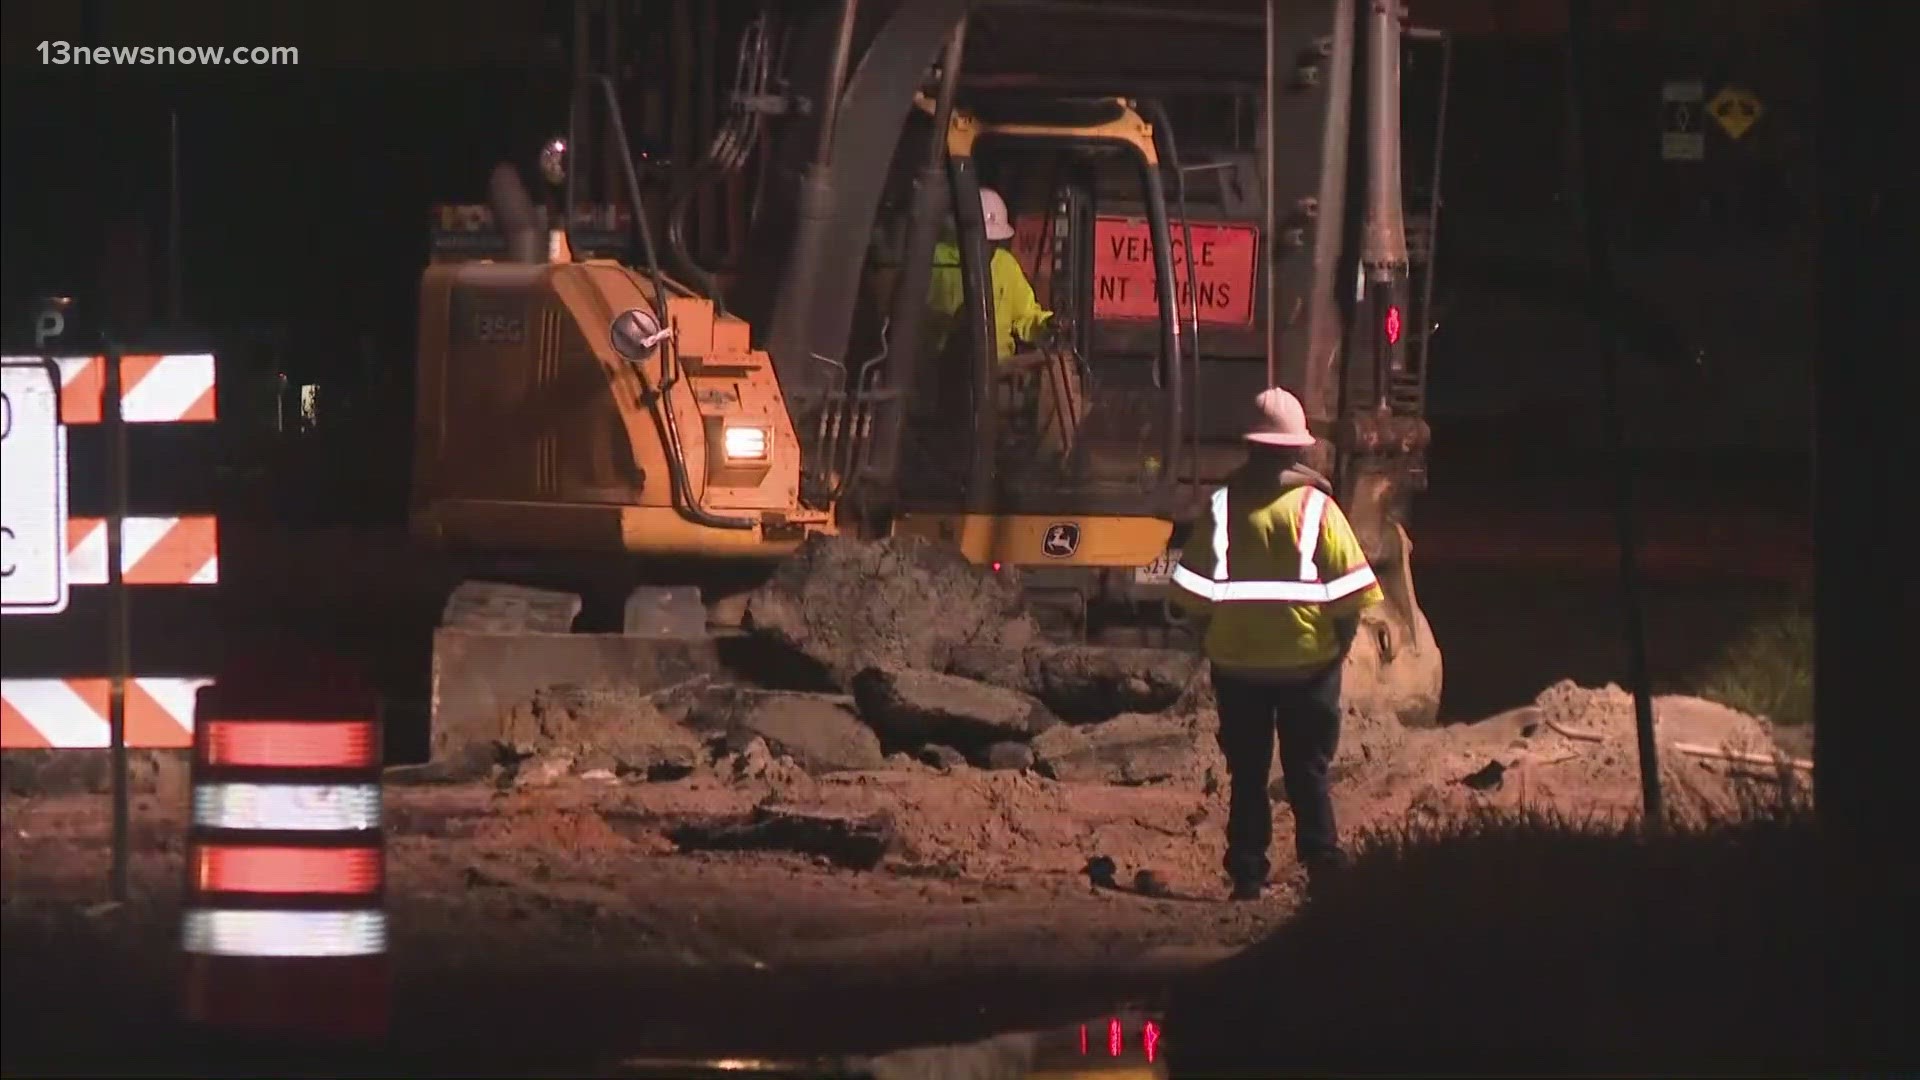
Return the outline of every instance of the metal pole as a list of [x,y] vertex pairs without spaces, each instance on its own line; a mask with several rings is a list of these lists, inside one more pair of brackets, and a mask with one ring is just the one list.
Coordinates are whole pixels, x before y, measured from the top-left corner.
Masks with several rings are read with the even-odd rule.
[[[589,170],[593,167],[593,155],[583,143],[581,136],[591,129],[589,93],[585,78],[592,69],[590,0],[575,0],[573,7],[572,55],[568,142],[566,153],[567,205],[563,212],[562,227],[571,228],[576,193],[582,194],[589,201],[593,200],[592,182]],[[609,193],[608,201],[617,202]]]
[[1604,382],[1605,423],[1617,466],[1616,525],[1629,680],[1634,699],[1644,819],[1655,828],[1663,822],[1663,804],[1649,680],[1644,620],[1637,565],[1638,530],[1635,515],[1635,467],[1628,455],[1625,414],[1620,385],[1618,332],[1615,322],[1615,286],[1610,248],[1611,224],[1609,191],[1605,178],[1600,175],[1595,130],[1601,112],[1591,47],[1595,23],[1592,0],[1570,0],[1568,51],[1573,152],[1579,165],[1573,176],[1583,214],[1594,322],[1599,330]]
[[128,448],[122,407],[123,367],[122,349],[110,341],[106,349],[106,368],[101,411],[108,439],[108,466],[107,581],[109,596],[108,641],[110,686],[109,717],[111,765],[112,831],[110,893],[112,900],[125,902],[129,895],[129,819],[128,764],[126,740],[126,692],[130,666],[130,605],[123,573],[123,530],[127,512],[128,478]]
[[1442,50],[1439,91],[1435,114],[1433,164],[1430,181],[1426,231],[1427,245],[1420,308],[1425,325],[1421,328],[1418,364],[1420,400],[1424,405],[1428,379],[1428,361],[1433,328],[1433,300],[1437,269],[1438,235],[1438,219],[1442,205],[1441,192],[1445,138],[1445,125],[1451,79],[1452,37],[1444,33],[1410,29],[1409,36],[1422,41],[1437,41]]
[[183,287],[179,121],[178,113],[177,108],[169,112],[169,206],[168,229],[168,324],[178,329],[183,319]]
[[[619,0],[607,0],[603,14],[602,71],[614,84],[616,96],[624,98],[627,86],[622,60],[620,33],[621,24]],[[620,138],[610,115],[604,119],[602,140],[599,144],[602,154],[602,190],[605,194],[604,202],[613,203],[618,201],[615,192],[619,191],[621,182],[621,166],[618,158]],[[571,220],[564,223],[570,228]]]
[[[696,37],[698,86],[696,94],[696,160],[713,144],[718,128],[718,102],[719,66],[717,61],[719,40],[718,5],[710,3],[702,6]],[[717,239],[720,234],[718,223],[726,188],[710,184],[701,187],[696,196],[696,242],[702,254],[711,259],[718,248]]]
[[832,159],[832,147],[842,96],[846,89],[847,75],[850,67],[858,10],[858,0],[841,0],[827,85],[824,89],[813,164],[814,168],[823,170],[830,166]]
[[1265,106],[1261,120],[1262,177],[1264,208],[1262,255],[1265,275],[1264,288],[1267,314],[1265,332],[1266,388],[1278,386],[1277,368],[1283,323],[1279,283],[1279,244],[1274,241],[1281,235],[1277,173],[1276,134],[1273,129],[1283,86],[1279,74],[1280,52],[1280,0],[1267,0],[1265,7]]

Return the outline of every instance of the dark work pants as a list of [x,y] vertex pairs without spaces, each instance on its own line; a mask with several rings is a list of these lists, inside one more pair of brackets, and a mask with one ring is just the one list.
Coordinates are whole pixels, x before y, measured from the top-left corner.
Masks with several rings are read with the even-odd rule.
[[1297,855],[1308,866],[1339,853],[1338,837],[1329,788],[1329,768],[1337,747],[1340,724],[1341,664],[1336,662],[1322,673],[1297,683],[1274,683],[1212,673],[1219,714],[1219,742],[1230,773],[1230,800],[1225,868],[1236,882],[1265,884],[1270,871],[1269,852],[1272,836],[1272,811],[1268,789],[1276,732],[1286,797],[1295,817]]

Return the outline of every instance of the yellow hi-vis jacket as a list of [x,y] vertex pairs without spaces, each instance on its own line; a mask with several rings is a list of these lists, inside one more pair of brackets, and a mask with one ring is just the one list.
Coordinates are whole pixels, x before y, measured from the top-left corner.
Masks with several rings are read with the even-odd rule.
[[1335,501],[1315,486],[1295,487],[1273,496],[1274,488],[1237,480],[1213,492],[1205,518],[1197,524],[1171,577],[1173,597],[1182,607],[1211,614],[1203,648],[1215,669],[1230,674],[1287,678],[1322,670],[1338,658],[1340,644],[1334,621],[1353,616],[1384,598],[1352,528]]
[[[1005,248],[995,247],[989,266],[996,327],[997,357],[1003,361],[1013,354],[1015,336],[1031,342],[1053,314],[1042,308],[1016,256]],[[947,337],[964,305],[965,293],[957,243],[942,239],[935,246],[928,304],[934,317],[929,328],[929,347],[936,356],[944,349]]]

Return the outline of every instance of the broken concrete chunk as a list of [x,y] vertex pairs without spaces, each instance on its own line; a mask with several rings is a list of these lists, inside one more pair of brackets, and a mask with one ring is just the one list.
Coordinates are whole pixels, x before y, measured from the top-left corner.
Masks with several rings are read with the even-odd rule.
[[1035,737],[1031,743],[1039,771],[1060,780],[1142,784],[1169,779],[1191,767],[1198,748],[1198,736],[1182,721],[1160,716],[1128,714],[1098,724],[1056,727]]
[[647,699],[665,716],[676,723],[687,723],[696,708],[702,705],[717,694],[730,688],[716,685],[711,676],[701,674],[650,692]]
[[805,659],[836,686],[847,687],[859,672],[871,667],[933,667],[948,648],[964,644],[994,644],[1018,647],[1031,641],[1035,629],[1024,613],[1018,575],[971,564],[952,547],[916,537],[892,537],[877,541],[816,537],[805,542],[748,601],[744,624],[755,634]]
[[1022,742],[999,742],[989,746],[977,754],[975,761],[982,768],[998,771],[1014,771],[1027,769],[1035,765],[1035,755],[1031,746]]
[[605,768],[624,775],[643,775],[651,779],[667,779],[689,774],[704,756],[700,737],[664,716],[644,695],[625,690],[556,686],[541,691],[509,712],[501,724],[500,750],[509,760],[566,755],[571,767],[585,772]]
[[701,601],[699,588],[691,586],[656,587],[643,586],[634,589],[629,595],[623,609],[623,631],[628,635],[652,638],[673,638],[692,639],[706,636],[706,610]]
[[1036,658],[1045,654],[1049,649],[1044,646],[1016,648],[993,645],[961,645],[948,650],[942,669],[945,673],[1003,688],[1031,694],[1040,686],[1035,674]]
[[879,769],[885,761],[878,735],[857,715],[851,696],[718,687],[689,708],[688,722],[698,730],[723,735],[729,749],[741,749],[750,738],[763,738],[775,754],[789,757],[811,774]]
[[486,581],[465,581],[453,591],[443,609],[442,627],[492,633],[536,632],[569,633],[582,607],[581,598],[575,594]]
[[748,818],[682,825],[668,834],[682,850],[782,850],[824,858],[837,865],[864,870],[878,866],[893,845],[894,831],[891,822],[882,815],[865,816],[774,805],[761,805]]
[[1199,656],[1179,650],[1082,646],[1036,646],[1023,649],[975,645],[950,649],[944,669],[949,673],[1030,694],[1063,718],[1080,722],[1109,719],[1125,713],[1153,713],[1173,708],[1195,680],[1200,670]]
[[966,757],[960,751],[948,746],[937,744],[931,744],[921,748],[917,759],[930,766],[947,771],[964,768],[968,763]]
[[1196,655],[1179,651],[1142,648],[1104,648],[1075,646],[1050,651],[1037,662],[1038,685],[1036,695],[1063,715],[1105,719],[1128,713],[1154,713],[1173,707],[1196,676],[1201,662]]
[[766,782],[775,787],[785,787],[803,779],[807,773],[802,767],[790,759],[776,754],[762,737],[752,736],[737,750],[723,755],[715,762],[715,771],[727,779],[737,781],[757,780]]
[[995,742],[1026,740],[1058,722],[1035,698],[1006,689],[930,671],[874,668],[861,672],[854,680],[854,695],[861,715],[879,734],[884,744],[907,746],[936,742],[964,749],[981,749]]

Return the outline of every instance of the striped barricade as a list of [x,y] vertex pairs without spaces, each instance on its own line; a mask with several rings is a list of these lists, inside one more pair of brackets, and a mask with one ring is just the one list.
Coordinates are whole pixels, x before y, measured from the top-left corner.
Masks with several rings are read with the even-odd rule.
[[[122,369],[121,406],[124,422],[134,424],[210,423],[216,421],[216,359],[212,352],[145,354],[128,352],[121,355]],[[69,426],[102,423],[104,412],[102,400],[107,383],[107,355],[57,357],[62,379],[61,418]]]
[[[137,749],[186,749],[192,742],[193,695],[217,665],[220,648],[218,593],[220,569],[218,361],[212,350],[128,351],[120,353],[120,411],[127,447],[127,484],[120,537],[120,579],[128,595],[130,672],[126,688],[126,745]],[[8,750],[91,749],[109,747],[110,656],[109,617],[116,599],[108,567],[111,513],[120,493],[111,490],[108,460],[114,433],[104,399],[113,356],[103,351],[87,355],[5,356],[8,367],[49,364],[58,374],[58,474],[64,477],[55,542],[65,554],[58,568],[60,596],[29,610],[9,605],[0,670],[0,748]],[[7,453],[20,453],[10,438]]]
[[197,692],[186,897],[182,925],[186,1018],[202,1030],[291,1039],[348,1040],[378,1037],[387,1030],[389,1003],[384,845],[381,818],[381,735],[377,696],[355,688],[296,689],[289,678],[217,682]]

